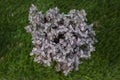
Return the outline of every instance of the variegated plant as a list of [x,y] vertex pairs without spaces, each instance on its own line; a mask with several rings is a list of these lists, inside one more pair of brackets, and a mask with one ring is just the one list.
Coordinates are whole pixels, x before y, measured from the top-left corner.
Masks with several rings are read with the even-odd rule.
[[93,45],[96,41],[95,37],[95,33],[93,29],[93,24],[88,25],[86,22],[86,14],[84,10],[78,11],[80,10],[70,10],[70,11],[67,15],[63,13],[62,14],[60,13],[58,8],[49,9],[46,13],[47,14],[42,14],[42,12],[40,11],[32,4],[31,8],[30,6],[29,17],[30,25],[24,28],[28,31],[26,32],[30,32],[32,36],[32,42],[34,46],[34,47],[31,53],[30,54],[31,56],[34,55],[34,61],[40,63],[44,64],[46,66],[50,66],[52,62],[56,61],[55,62],[57,63],[56,68],[57,71],[59,71],[63,70],[63,73],[66,75],[71,71],[74,69],[77,70],[79,65],[82,61],[79,60],[82,58],[86,58],[84,59],[90,58],[91,54],[91,52],[95,50],[95,49],[93,46]]

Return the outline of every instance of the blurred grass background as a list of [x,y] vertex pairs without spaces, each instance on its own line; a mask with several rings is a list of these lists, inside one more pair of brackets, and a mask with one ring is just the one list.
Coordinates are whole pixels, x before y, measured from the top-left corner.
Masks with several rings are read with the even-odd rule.
[[[0,0],[0,80],[120,80],[120,0]],[[94,29],[96,32],[96,37],[98,41],[99,42],[95,44],[96,48],[96,51],[92,53],[92,56],[90,60],[84,60],[83,64],[79,66],[79,71],[75,71],[71,72],[66,78],[62,73],[62,72],[57,73],[55,70],[53,65],[50,67],[45,67],[42,65],[33,62],[33,57],[30,57],[29,54],[31,51],[33,46],[31,43],[31,35],[27,33],[26,32],[24,28],[25,26],[29,24],[28,18],[28,14],[29,8],[33,2],[33,4],[34,4],[43,12],[47,11],[50,8],[56,7],[56,6],[61,9],[59,11],[67,13],[69,10],[74,9],[79,9],[77,10],[85,9],[87,13],[88,23],[94,23]]]

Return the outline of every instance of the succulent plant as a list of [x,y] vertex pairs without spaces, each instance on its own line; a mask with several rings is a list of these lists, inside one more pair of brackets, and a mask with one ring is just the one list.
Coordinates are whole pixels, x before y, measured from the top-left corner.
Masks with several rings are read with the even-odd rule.
[[50,66],[53,61],[54,63],[54,60],[57,64],[56,67],[56,71],[60,71],[63,70],[63,72],[66,76],[70,71],[74,70],[72,69],[78,70],[79,64],[81,64],[83,62],[79,59],[83,58],[87,59],[90,58],[92,50],[93,51],[95,51],[95,49],[93,45],[97,40],[95,38],[95,32],[93,29],[93,24],[88,25],[86,22],[87,21],[86,17],[86,13],[85,10],[81,10],[81,11],[73,9],[74,10],[70,10],[70,11],[68,14],[60,13],[58,8],[57,7],[52,9],[50,9],[44,14],[43,15],[41,11],[38,11],[37,7],[32,4],[31,8],[30,6],[29,17],[30,25],[29,25],[24,28],[28,31],[27,32],[31,33],[32,37],[32,42],[34,46],[31,53],[30,54],[31,56],[34,55],[34,60],[35,62],[44,64],[44,66]]

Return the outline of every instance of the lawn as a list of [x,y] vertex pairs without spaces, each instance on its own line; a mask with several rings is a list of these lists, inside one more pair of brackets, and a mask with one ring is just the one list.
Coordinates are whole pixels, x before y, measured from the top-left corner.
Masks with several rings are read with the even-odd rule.
[[[0,80],[120,80],[120,0],[0,0]],[[87,13],[88,23],[93,23],[94,25],[94,29],[96,32],[96,37],[98,41],[99,42],[95,44],[96,48],[96,51],[92,53],[91,59],[89,60],[83,60],[83,65],[82,63],[79,67],[79,71],[74,71],[70,73],[66,78],[61,71],[59,73],[55,71],[54,64],[50,67],[44,67],[43,65],[33,62],[33,57],[30,57],[29,54],[31,51],[33,46],[31,42],[31,35],[25,31],[24,27],[29,24],[28,18],[28,14],[29,8],[33,2],[43,13],[49,9],[50,8],[56,7],[56,6],[61,9],[59,10],[66,13],[71,9],[79,9],[77,10],[85,9]]]

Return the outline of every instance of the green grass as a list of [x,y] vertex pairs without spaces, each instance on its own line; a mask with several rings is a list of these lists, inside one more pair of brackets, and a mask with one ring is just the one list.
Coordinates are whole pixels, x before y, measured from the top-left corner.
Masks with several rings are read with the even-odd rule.
[[[120,0],[0,0],[0,80],[120,80],[120,11]],[[96,51],[92,53],[92,56],[90,60],[84,60],[82,65],[79,66],[79,71],[74,71],[70,73],[67,77],[64,76],[62,72],[57,73],[54,68],[54,64],[50,67],[44,67],[43,65],[33,62],[33,57],[30,57],[29,54],[31,52],[33,45],[32,47],[31,40],[31,35],[27,33],[24,29],[25,26],[29,24],[28,17],[28,12],[29,8],[32,3],[38,6],[40,11],[41,10],[44,12],[50,8],[56,7],[60,8],[61,12],[65,12],[66,13],[71,9],[79,9],[77,10],[85,9],[87,13],[88,23],[94,23],[94,29],[97,33],[96,37],[98,41],[99,42],[95,44],[96,48]]]

